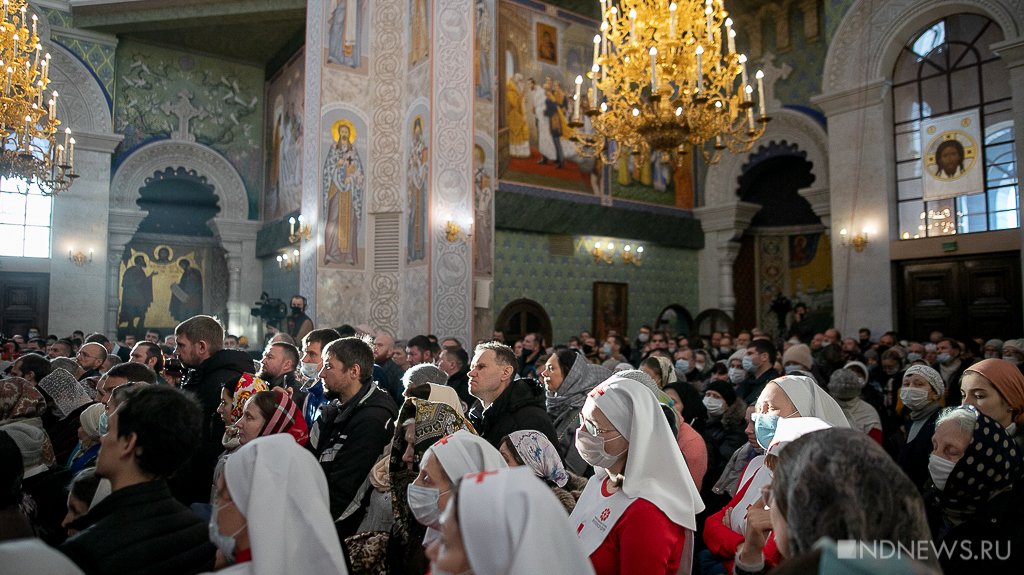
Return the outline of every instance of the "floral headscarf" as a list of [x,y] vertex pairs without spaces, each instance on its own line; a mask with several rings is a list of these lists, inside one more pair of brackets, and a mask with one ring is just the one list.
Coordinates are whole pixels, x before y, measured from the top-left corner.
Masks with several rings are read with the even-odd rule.
[[46,408],[46,402],[41,393],[28,381],[19,377],[11,377],[0,381],[0,421],[38,417],[42,415]]
[[508,436],[509,442],[518,454],[524,464],[532,470],[535,475],[560,487],[564,487],[568,480],[568,475],[556,450],[547,437],[537,431],[528,430],[512,432]]
[[231,414],[236,421],[242,418],[244,410],[245,402],[254,394],[263,391],[267,391],[268,387],[264,381],[252,374],[244,373],[235,383],[231,404]]

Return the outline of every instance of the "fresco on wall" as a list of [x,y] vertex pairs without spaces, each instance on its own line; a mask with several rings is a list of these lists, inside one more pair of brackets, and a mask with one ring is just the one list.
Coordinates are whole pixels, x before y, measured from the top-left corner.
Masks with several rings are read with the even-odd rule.
[[321,265],[363,269],[365,246],[364,242],[367,181],[365,162],[368,137],[367,123],[351,110],[342,108],[329,111],[321,117],[321,177],[320,228],[322,236],[319,261]]
[[494,84],[493,66],[494,48],[494,0],[476,0],[475,9],[475,54],[476,64],[474,68],[474,81],[476,88],[476,97],[482,99],[490,101],[493,99]]
[[245,183],[250,203],[248,217],[256,217],[264,170],[261,148],[264,80],[262,69],[211,58],[133,42],[122,42],[117,51],[117,93],[114,117],[114,130],[125,137],[115,151],[114,170],[136,148],[152,140],[171,138],[191,139],[221,153],[239,173]]
[[328,13],[324,20],[327,27],[327,63],[363,73],[368,71],[369,22],[368,0],[336,0],[327,3]]
[[408,201],[407,224],[407,262],[411,264],[415,262],[425,262],[429,224],[428,209],[430,201],[429,196],[430,173],[429,168],[429,109],[426,99],[418,99],[411,108],[406,122],[408,138],[407,159],[407,195]]
[[429,57],[430,47],[430,20],[431,16],[429,0],[409,0],[409,7],[410,47],[408,59],[409,69],[424,61]]
[[832,261],[831,246],[828,236],[823,233],[808,233],[789,236],[789,297],[793,303],[802,302],[807,305],[809,316],[822,325],[830,325],[833,313]]
[[141,334],[147,329],[157,329],[166,333],[182,321],[198,314],[219,312],[226,298],[226,267],[222,249],[210,246],[178,245],[134,240],[126,247],[119,266],[118,297],[118,334]]
[[304,92],[304,51],[300,50],[269,84],[267,92],[268,112],[267,122],[268,130],[267,170],[263,211],[265,220],[276,219],[299,208],[301,201],[302,171],[302,148]]
[[493,145],[486,136],[478,132],[475,139],[473,162],[474,174],[474,213],[473,217],[474,269],[475,275],[490,276],[493,272],[493,251],[494,219],[493,210],[494,190],[492,170],[493,162],[492,153]]

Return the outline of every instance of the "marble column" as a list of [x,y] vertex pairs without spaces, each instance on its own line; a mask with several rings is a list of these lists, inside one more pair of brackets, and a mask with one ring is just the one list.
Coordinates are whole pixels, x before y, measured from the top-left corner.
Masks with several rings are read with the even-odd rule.
[[736,304],[733,267],[740,248],[739,240],[761,206],[753,203],[738,201],[732,204],[699,208],[693,211],[700,220],[705,236],[705,246],[700,252],[699,300],[701,309],[718,308],[732,316]]

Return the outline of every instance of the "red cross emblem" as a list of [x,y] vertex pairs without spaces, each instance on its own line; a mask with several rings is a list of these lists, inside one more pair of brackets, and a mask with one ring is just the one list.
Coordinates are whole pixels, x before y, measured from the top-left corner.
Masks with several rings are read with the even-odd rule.
[[590,394],[589,393],[590,397],[594,397],[602,395],[605,393],[604,386],[600,386],[595,388],[594,388]]
[[482,483],[487,476],[492,475],[496,475],[498,471],[494,470],[489,471],[483,471],[469,476],[476,480],[474,481],[478,484]]
[[610,515],[610,510],[609,508],[605,508],[600,515],[600,517],[601,521],[605,521]]
[[449,435],[444,437],[435,443],[435,445],[446,445],[448,442],[451,435]]
[[584,527],[584,525],[582,522],[578,525],[577,530],[577,534],[578,536],[583,529]]

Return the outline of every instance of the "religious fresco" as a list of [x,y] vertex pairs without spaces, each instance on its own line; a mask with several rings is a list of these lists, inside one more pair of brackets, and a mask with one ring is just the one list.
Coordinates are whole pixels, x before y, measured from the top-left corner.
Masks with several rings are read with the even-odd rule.
[[475,32],[474,49],[475,55],[474,80],[476,97],[483,100],[493,101],[494,85],[495,81],[493,60],[494,56],[494,0],[476,0],[475,7]]
[[788,297],[795,303],[799,301],[806,304],[811,315],[832,318],[832,307],[833,295],[832,264],[831,242],[826,234],[818,232],[793,235],[789,237],[789,290]]
[[264,196],[263,214],[264,220],[273,220],[300,208],[301,201],[302,179],[302,147],[304,96],[304,51],[300,50],[269,84],[267,92],[268,114],[266,122],[268,132],[267,171]]
[[363,73],[368,73],[370,25],[369,0],[336,0],[327,3],[327,13],[324,19],[327,43],[325,60],[328,64]]
[[366,166],[368,134],[367,122],[352,110],[345,108],[336,108],[325,113],[321,119],[321,175],[319,233],[322,237],[320,242],[319,265],[324,266],[364,269],[366,208],[368,184]]
[[146,329],[157,329],[164,333],[171,331],[180,322],[199,314],[220,312],[226,299],[226,266],[222,250],[208,245],[175,245],[153,241],[133,240],[126,248],[119,265],[117,325],[119,337],[128,334],[142,335]]
[[246,186],[249,199],[249,218],[257,218],[264,171],[262,148],[264,71],[260,68],[124,40],[117,49],[117,92],[114,114],[114,130],[125,137],[114,154],[114,169],[138,147],[153,140],[172,138],[191,139],[221,153],[238,172]]
[[408,0],[409,4],[408,10],[410,35],[410,47],[408,57],[408,63],[410,69],[429,58],[431,38],[430,31],[431,13],[429,0]]
[[430,176],[429,142],[430,136],[430,120],[428,103],[424,97],[416,101],[410,109],[406,122],[408,139],[407,158],[407,263],[426,262],[428,240],[430,196],[429,192]]
[[473,262],[474,274],[488,276],[493,275],[494,197],[493,158],[489,157],[494,147],[489,138],[478,131],[475,140],[473,160],[474,203]]

